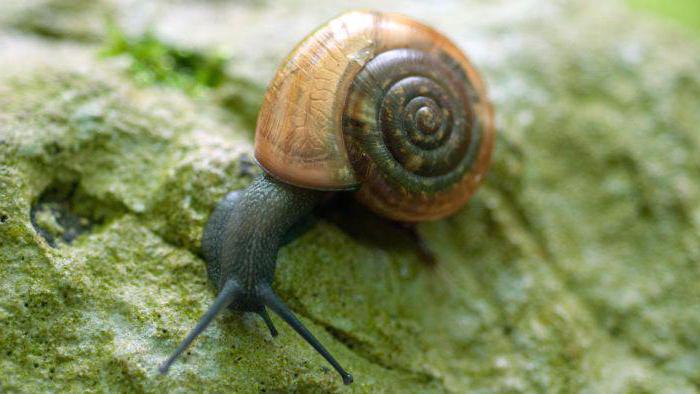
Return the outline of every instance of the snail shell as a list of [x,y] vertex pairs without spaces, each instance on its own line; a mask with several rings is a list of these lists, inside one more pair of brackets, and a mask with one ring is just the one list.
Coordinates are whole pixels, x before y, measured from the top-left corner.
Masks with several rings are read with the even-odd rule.
[[431,28],[403,16],[369,11],[354,11],[339,16],[318,29],[297,46],[278,70],[267,92],[259,116],[256,132],[255,155],[258,162],[272,177],[297,186],[321,190],[357,189],[357,198],[374,211],[393,219],[410,222],[437,219],[453,213],[466,203],[480,183],[488,167],[494,141],[493,112],[482,80],[461,51],[445,37]]

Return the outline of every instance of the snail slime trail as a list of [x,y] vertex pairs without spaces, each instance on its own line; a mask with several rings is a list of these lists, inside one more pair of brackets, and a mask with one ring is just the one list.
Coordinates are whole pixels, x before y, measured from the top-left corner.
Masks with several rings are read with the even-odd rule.
[[[274,337],[277,331],[267,311],[271,310],[290,326],[334,367],[346,385],[354,380],[275,293],[273,285],[278,249],[299,232],[300,226],[328,191],[350,192],[369,209],[392,220],[408,223],[438,219],[451,215],[465,205],[482,181],[489,165],[494,142],[493,111],[483,82],[464,54],[446,37],[426,25],[400,15],[368,11],[351,11],[331,20],[303,40],[280,66],[267,91],[258,118],[255,141],[255,157],[265,173],[254,180],[246,189],[229,193],[215,208],[204,229],[202,244],[208,275],[219,293],[212,305],[171,356],[159,368],[163,374],[223,309],[259,314]],[[298,108],[313,109],[300,114]]]

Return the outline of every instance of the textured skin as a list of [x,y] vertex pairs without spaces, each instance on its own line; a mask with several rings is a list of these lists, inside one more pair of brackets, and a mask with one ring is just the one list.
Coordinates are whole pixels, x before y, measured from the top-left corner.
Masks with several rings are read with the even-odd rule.
[[306,218],[322,196],[320,192],[296,187],[272,180],[268,175],[260,175],[246,190],[229,193],[217,206],[206,225],[202,241],[202,250],[206,260],[209,278],[216,287],[220,291],[228,279],[235,278],[241,287],[242,294],[229,307],[236,310],[254,312],[259,311],[262,305],[257,300],[256,290],[260,284],[271,285],[274,278],[277,253],[283,243],[288,242],[287,235],[296,223]]
[[273,291],[271,285],[274,278],[277,254],[281,246],[297,235],[308,223],[309,214],[323,196],[321,192],[298,188],[278,181],[263,173],[244,191],[230,193],[218,204],[206,226],[203,236],[202,249],[208,264],[208,274],[218,291],[217,297],[212,305],[172,355],[160,368],[163,374],[202,331],[203,332],[220,311],[227,307],[234,310],[257,313],[262,317],[274,337],[278,334],[265,308],[271,309],[288,324],[328,361],[339,374],[345,384],[352,384],[353,378],[335,359]]
[[354,189],[361,185],[358,196],[370,208],[389,218],[409,222],[441,218],[454,212],[465,203],[480,183],[490,160],[494,134],[491,108],[482,82],[461,51],[438,32],[413,20],[394,14],[361,11],[348,13],[332,20],[302,41],[282,65],[266,94],[256,129],[256,160],[267,171],[243,191],[231,193],[220,202],[211,216],[203,234],[202,249],[208,264],[208,276],[219,292],[212,305],[159,370],[164,374],[180,355],[224,308],[257,313],[264,319],[273,336],[278,334],[265,308],[271,309],[291,326],[333,366],[347,385],[354,380],[272,290],[278,250],[288,239],[292,227],[306,218],[323,195],[318,190]]

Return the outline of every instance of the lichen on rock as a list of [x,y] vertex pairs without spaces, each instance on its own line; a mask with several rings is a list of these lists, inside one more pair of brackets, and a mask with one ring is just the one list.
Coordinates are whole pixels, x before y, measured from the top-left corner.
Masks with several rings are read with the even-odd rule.
[[[252,120],[267,80],[296,40],[343,8],[306,1],[240,3],[183,1],[154,9],[142,31],[128,22],[145,7],[118,0],[109,0],[86,9],[66,7],[56,22],[42,16],[42,3],[7,2],[0,27],[0,67],[0,171],[0,392],[92,391],[143,392],[193,391],[520,392],[696,392],[700,390],[700,268],[700,111],[700,44],[696,37],[610,3],[592,9],[583,1],[541,4],[529,1],[507,6],[475,2],[446,2],[440,11],[427,4],[385,1],[382,7],[403,12],[436,25],[465,49],[487,80],[496,107],[499,133],[493,165],[485,184],[463,211],[447,220],[419,225],[419,232],[436,257],[436,266],[426,265],[409,237],[346,198],[319,214],[311,229],[281,251],[275,289],[356,378],[348,389],[313,350],[281,323],[281,335],[272,340],[259,318],[226,312],[164,377],[155,367],[171,352],[214,298],[199,251],[202,227],[216,202],[227,192],[245,187],[259,171],[252,163]],[[223,82],[193,89],[191,75],[176,76],[184,85],[134,78],[132,52],[104,57],[109,32],[87,22],[97,41],[70,32],[68,20],[82,21],[105,13],[138,44],[145,35],[161,54],[185,53],[204,62],[227,43],[232,57],[216,67]],[[67,32],[49,38],[25,24],[39,20],[47,31]],[[298,23],[279,26],[280,14]],[[158,72],[188,73],[189,69],[165,68]],[[226,17],[257,23],[231,23]]]

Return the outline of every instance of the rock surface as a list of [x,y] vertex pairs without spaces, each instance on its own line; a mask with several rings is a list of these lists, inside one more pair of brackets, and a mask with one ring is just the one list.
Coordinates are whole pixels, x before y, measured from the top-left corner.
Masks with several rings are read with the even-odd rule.
[[591,7],[583,0],[559,2],[441,2],[439,7],[385,0],[378,8],[403,12],[437,26],[466,50],[489,84],[498,114],[499,138],[489,179],[465,209],[448,220],[420,225],[419,231],[438,258],[435,268],[424,264],[410,239],[348,201],[321,215],[310,231],[281,251],[275,288],[356,378],[347,389],[316,353],[277,319],[282,334],[272,341],[259,318],[228,313],[218,319],[165,378],[155,368],[171,352],[214,298],[199,253],[200,231],[215,203],[228,191],[244,187],[258,171],[251,163],[252,123],[266,83],[294,43],[319,24],[349,7],[373,6],[373,2],[335,3],[303,0],[226,2],[101,0],[39,1],[9,0],[0,5],[0,241],[0,391],[218,392],[307,391],[408,392],[691,392],[700,391],[700,132],[700,44],[697,37],[634,13],[617,4]]

